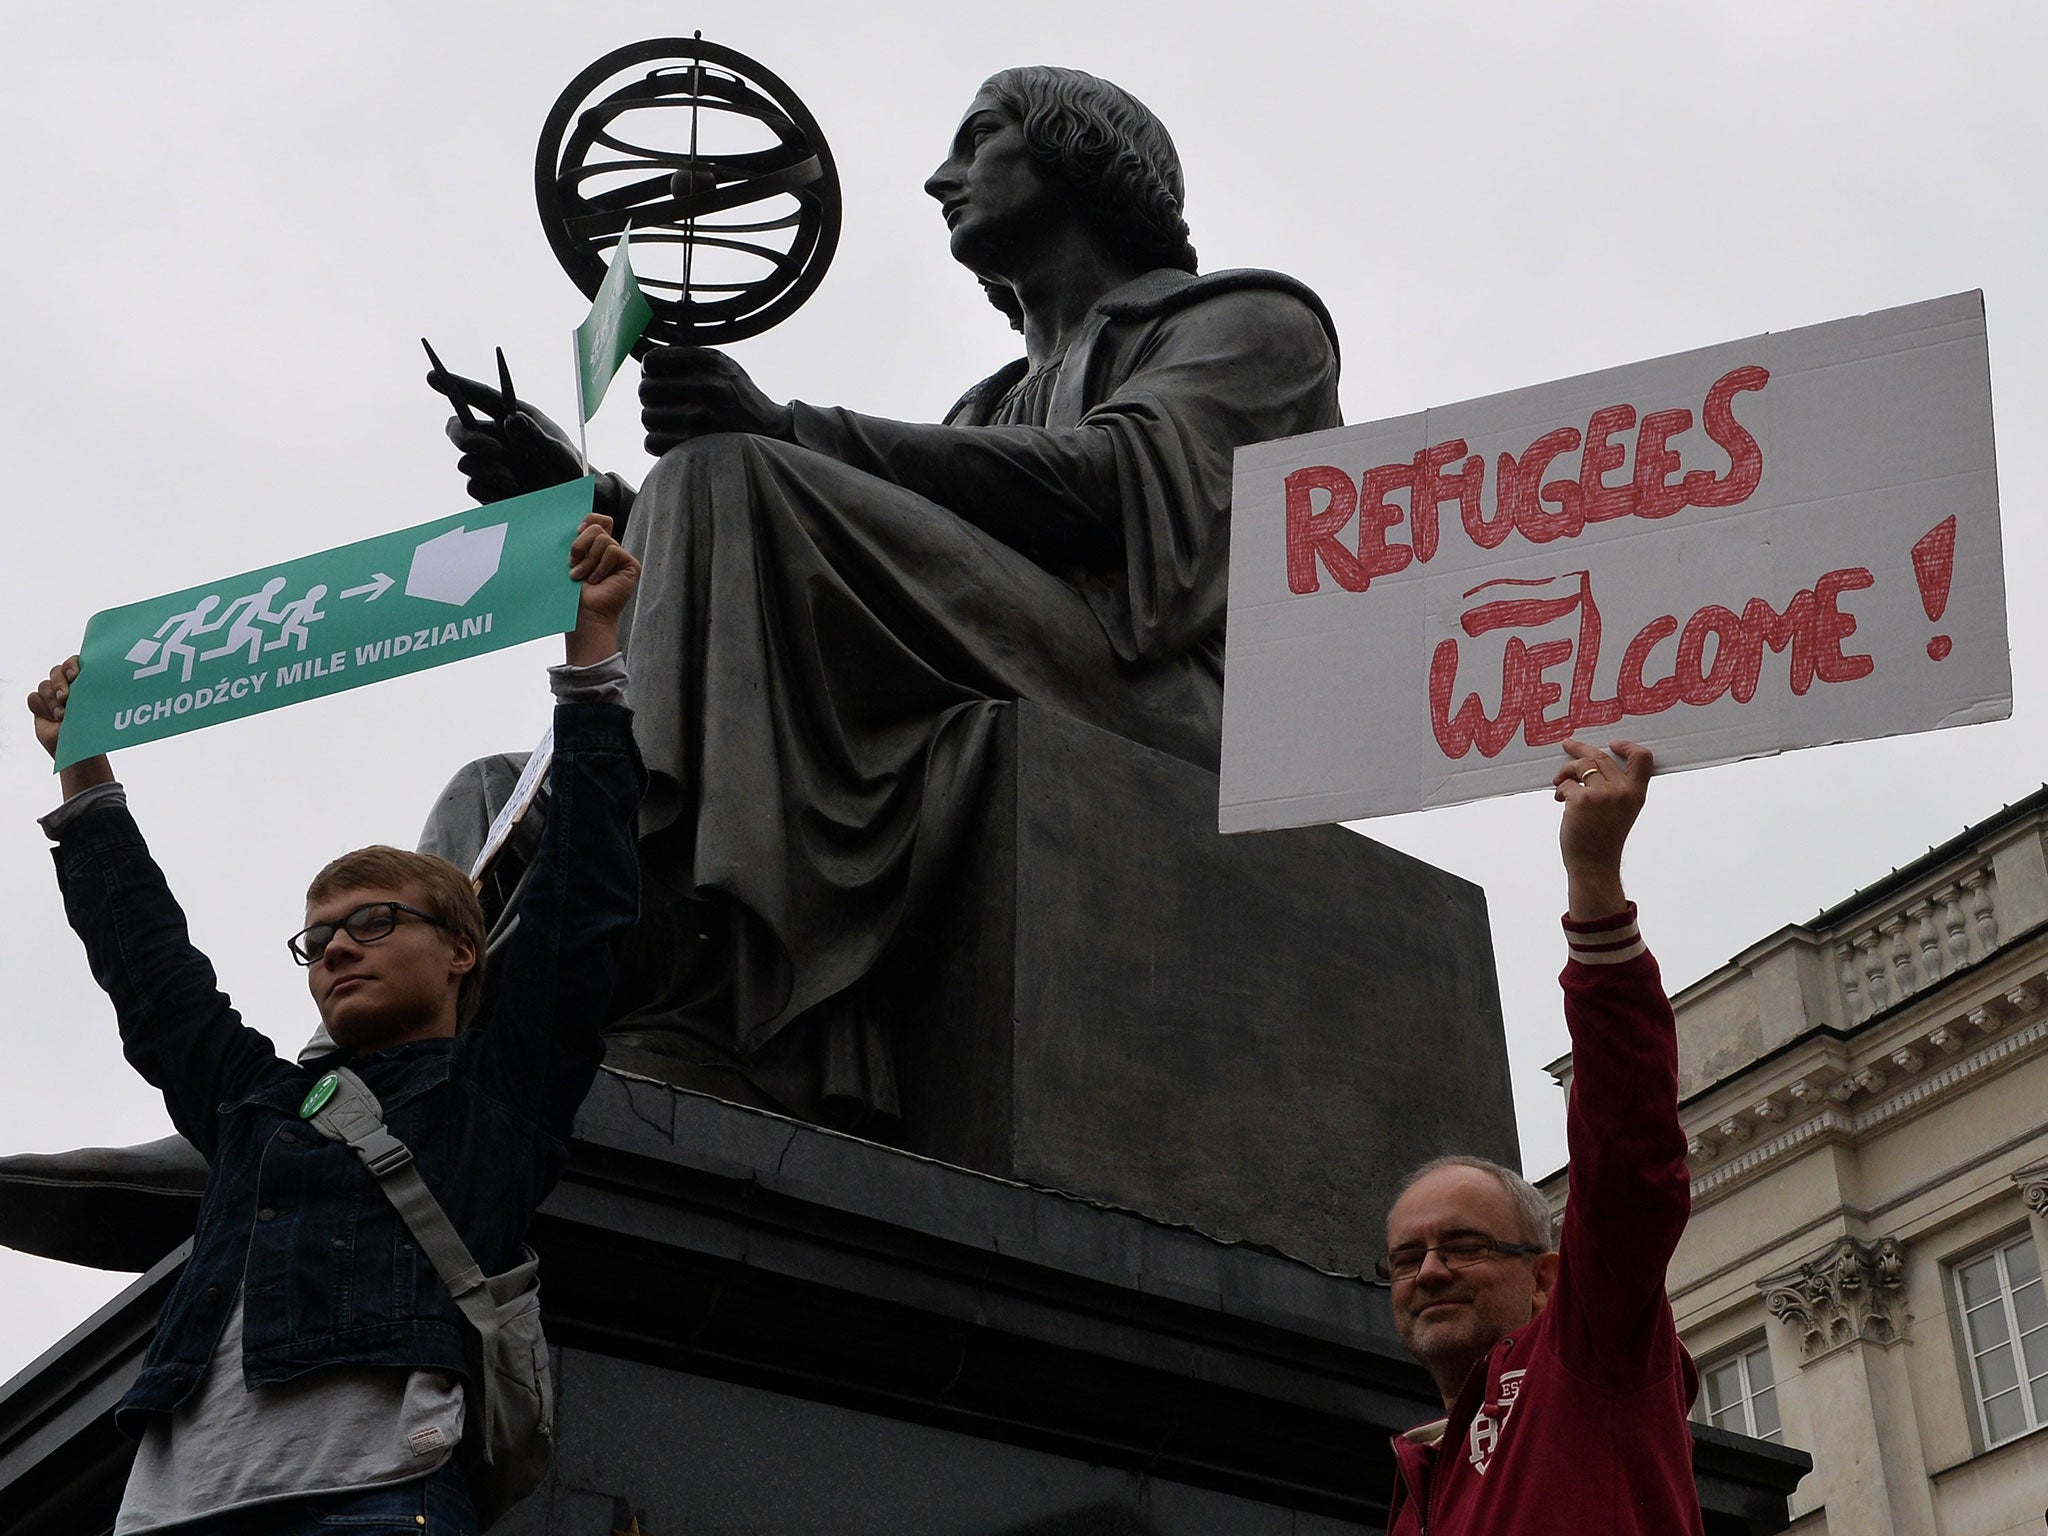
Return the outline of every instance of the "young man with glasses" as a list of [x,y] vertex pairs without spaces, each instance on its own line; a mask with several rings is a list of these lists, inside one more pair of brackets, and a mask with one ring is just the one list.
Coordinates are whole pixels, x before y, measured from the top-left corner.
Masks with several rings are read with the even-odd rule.
[[[466,1337],[459,1309],[384,1192],[353,1151],[302,1123],[309,1091],[331,1066],[352,1065],[480,1267],[495,1275],[516,1265],[532,1214],[562,1171],[574,1115],[598,1068],[617,945],[637,913],[636,817],[644,776],[633,742],[616,623],[640,570],[595,516],[572,543],[569,572],[582,586],[565,665],[550,672],[557,699],[549,814],[512,935],[493,958],[491,1002],[483,1005],[484,918],[465,874],[445,862],[394,848],[359,849],[322,869],[307,894],[306,925],[288,941],[335,1052],[287,1062],[231,1008],[148,852],[104,755],[62,770],[63,806],[46,818],[67,913],[113,1003],[128,1061],[163,1093],[174,1123],[210,1163],[191,1256],[168,1297],[138,1379],[115,1410],[118,1424],[141,1440],[115,1533],[256,1536],[341,1529],[451,1536],[477,1529],[468,1488],[454,1454],[465,1427]],[[77,657],[56,668],[28,699],[39,739],[54,757]]]
[[1554,1243],[1546,1203],[1519,1173],[1475,1157],[1441,1157],[1414,1172],[1390,1212],[1382,1277],[1391,1282],[1396,1331],[1436,1379],[1447,1417],[1394,1438],[1397,1470],[1388,1536],[1447,1536],[1510,1531],[1519,1536],[1698,1536],[1702,1529],[1687,1419],[1698,1376],[1677,1336],[1665,1290],[1665,1273],[1689,1214],[1689,1173],[1677,1109],[1677,1049],[1673,1013],[1621,885],[1622,846],[1643,804],[1654,763],[1647,749],[1619,741],[1608,754],[1568,740],[1568,761],[1555,778],[1568,889],[1568,959],[1562,980],[1575,1065],[1568,1110],[1569,1190],[1561,1243]]

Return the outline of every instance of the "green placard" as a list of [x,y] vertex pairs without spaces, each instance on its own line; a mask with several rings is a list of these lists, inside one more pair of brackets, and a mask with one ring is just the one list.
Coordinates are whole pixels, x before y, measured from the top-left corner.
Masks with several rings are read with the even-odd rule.
[[621,235],[605,279],[584,322],[576,330],[579,407],[585,423],[595,415],[611,381],[652,319],[652,309],[638,284],[630,260],[630,226]]
[[574,627],[578,586],[568,575],[568,549],[593,500],[594,479],[586,479],[95,615],[88,623],[59,741],[58,768],[96,754],[189,731],[460,660]]

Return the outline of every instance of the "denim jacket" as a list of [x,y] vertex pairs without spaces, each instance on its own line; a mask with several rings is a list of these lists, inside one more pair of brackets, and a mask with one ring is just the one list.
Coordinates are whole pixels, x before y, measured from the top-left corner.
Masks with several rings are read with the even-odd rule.
[[[53,851],[68,916],[115,1008],[127,1060],[163,1094],[176,1127],[210,1162],[191,1258],[168,1297],[139,1377],[116,1409],[121,1428],[139,1435],[144,1414],[171,1411],[192,1396],[222,1332],[238,1283],[244,1289],[244,1379],[251,1385],[284,1382],[326,1365],[385,1365],[468,1374],[462,1319],[444,1285],[356,1154],[302,1123],[298,1109],[312,1083],[346,1051],[302,1065],[281,1059],[265,1037],[244,1025],[188,935],[183,916],[126,808],[111,805],[81,814]],[[412,1149],[421,1174],[487,1274],[515,1264],[533,1212],[560,1176],[575,1112],[596,1076],[618,942],[637,913],[636,808],[645,780],[623,706],[568,701],[557,705],[549,813],[514,935],[494,957],[487,1013],[452,1039],[420,1041],[350,1061],[381,1102],[388,1127]]]

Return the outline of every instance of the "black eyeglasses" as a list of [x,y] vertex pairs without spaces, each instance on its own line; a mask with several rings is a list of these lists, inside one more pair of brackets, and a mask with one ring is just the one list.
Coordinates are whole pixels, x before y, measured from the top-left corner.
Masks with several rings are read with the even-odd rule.
[[402,912],[441,928],[448,926],[442,919],[397,900],[365,903],[351,911],[337,923],[325,922],[310,925],[288,940],[288,947],[299,965],[308,966],[318,962],[337,933],[344,932],[357,943],[371,943],[388,936],[397,925],[398,914]]
[[1502,1242],[1481,1236],[1460,1236],[1435,1245],[1402,1247],[1392,1250],[1376,1263],[1375,1270],[1382,1281],[1411,1279],[1418,1274],[1430,1252],[1435,1252],[1446,1267],[1453,1270],[1470,1268],[1488,1261],[1495,1255],[1518,1256],[1535,1256],[1548,1250],[1533,1246]]

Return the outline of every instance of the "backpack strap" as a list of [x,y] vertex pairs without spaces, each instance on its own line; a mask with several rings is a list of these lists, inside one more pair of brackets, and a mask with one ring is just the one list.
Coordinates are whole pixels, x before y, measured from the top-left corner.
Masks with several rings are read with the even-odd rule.
[[553,1402],[546,1342],[540,1327],[536,1258],[528,1251],[524,1262],[498,1277],[486,1277],[421,1177],[408,1147],[383,1124],[381,1106],[363,1081],[347,1068],[338,1068],[315,1084],[299,1113],[325,1137],[349,1146],[367,1167],[435,1269],[468,1324],[471,1366],[464,1440],[468,1461],[463,1470],[485,1526],[506,1508],[538,1486],[545,1474],[552,1440]]
[[[338,1067],[329,1075],[337,1079],[330,1096],[308,1118],[313,1127],[332,1140],[348,1145],[372,1173],[466,1317],[480,1329],[496,1312],[483,1273],[415,1166],[411,1150],[384,1125],[380,1105],[372,1092],[350,1068]],[[318,1095],[324,1079],[308,1100]]]

